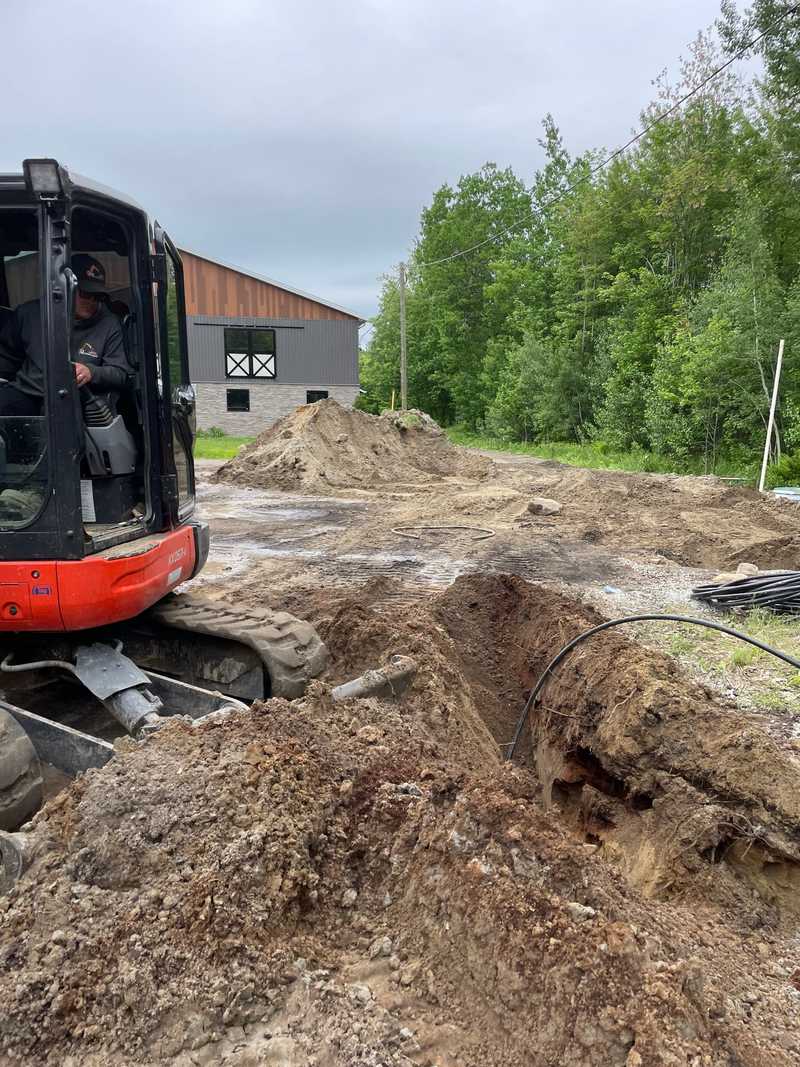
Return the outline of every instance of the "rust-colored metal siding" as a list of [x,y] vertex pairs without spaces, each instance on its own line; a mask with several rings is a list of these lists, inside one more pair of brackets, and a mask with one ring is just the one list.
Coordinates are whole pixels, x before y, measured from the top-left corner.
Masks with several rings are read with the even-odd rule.
[[187,252],[181,252],[184,269],[187,315],[235,317],[239,316],[266,319],[276,318],[296,320],[354,320],[352,316],[338,310],[209,261]]

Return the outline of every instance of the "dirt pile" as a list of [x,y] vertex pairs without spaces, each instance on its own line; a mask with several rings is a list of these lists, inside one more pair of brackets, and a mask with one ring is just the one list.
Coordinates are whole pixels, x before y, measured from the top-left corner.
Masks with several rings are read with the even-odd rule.
[[[800,1062],[800,997],[793,985],[794,922],[727,863],[725,849],[711,857],[702,841],[682,843],[701,876],[643,889],[626,868],[620,839],[572,820],[567,787],[576,775],[555,776],[503,765],[491,734],[503,739],[543,653],[582,619],[582,607],[511,579],[462,579],[439,601],[381,616],[364,607],[357,591],[322,623],[337,682],[397,652],[415,656],[420,668],[409,693],[397,701],[365,699],[333,704],[327,683],[315,683],[301,702],[269,701],[243,715],[195,728],[174,722],[142,746],[129,744],[107,768],[89,774],[40,813],[32,829],[41,849],[30,872],[0,908],[0,1063],[120,1064],[280,1064],[295,1067],[547,1067],[783,1067]],[[585,656],[580,674],[565,673],[532,740],[558,749],[563,762],[593,744],[598,765],[581,782],[637,818],[656,821],[674,757],[683,782],[693,766],[696,790],[715,754],[698,749],[691,712],[713,719],[714,701],[656,664],[657,691],[636,689],[620,707],[605,707],[615,696],[607,655],[613,656],[620,687],[634,689],[635,675],[620,667],[632,651],[621,643]],[[727,782],[726,805],[771,818],[788,835],[795,817],[788,802],[756,777],[733,789],[740,762],[723,760],[708,792]],[[642,707],[661,715],[650,765],[642,743]],[[756,736],[748,723],[731,722],[731,746]],[[594,671],[597,706],[584,686]],[[721,878],[724,892],[708,892],[707,883]],[[648,788],[651,807],[637,803]]]
[[485,479],[492,469],[492,463],[482,456],[451,444],[444,433],[430,417],[419,411],[389,412],[376,416],[345,408],[331,398],[311,405],[302,406],[270,427],[217,472],[213,479],[248,486],[297,490],[366,489],[388,485],[424,485],[447,479]]
[[[595,544],[650,551],[673,562],[692,566],[723,567],[749,561],[764,569],[795,569],[800,557],[800,511],[796,504],[711,476],[700,477],[583,469],[554,462],[515,457],[508,460],[504,475],[526,491],[526,507],[517,514],[520,525],[532,527],[547,525],[559,534]],[[532,517],[527,509],[527,499],[536,494],[557,499],[563,510],[553,517]]]

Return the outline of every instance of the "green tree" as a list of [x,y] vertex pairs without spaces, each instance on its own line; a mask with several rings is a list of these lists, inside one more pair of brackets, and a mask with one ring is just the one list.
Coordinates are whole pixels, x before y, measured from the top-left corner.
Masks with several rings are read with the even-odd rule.
[[[462,177],[455,189],[445,185],[435,193],[432,204],[423,211],[421,233],[415,252],[411,277],[415,304],[424,301],[428,309],[418,308],[418,320],[431,333],[414,360],[435,358],[439,370],[438,381],[447,383],[448,406],[452,415],[474,426],[483,421],[497,383],[487,373],[490,340],[497,334],[499,317],[485,290],[494,280],[493,262],[504,245],[510,241],[509,227],[517,226],[521,220],[529,220],[532,212],[530,194],[510,169],[501,170],[489,162],[479,172]],[[453,253],[480,245],[470,254],[451,258]],[[411,340],[409,336],[409,369],[412,363]],[[417,330],[414,341],[418,346],[422,340]]]
[[[788,338],[777,438],[800,448],[800,198],[797,194],[800,31],[796,14],[763,39],[764,78],[747,86],[727,70],[684,101],[685,94],[718,68],[722,57],[712,33],[699,34],[673,83],[661,74],[653,101],[641,117],[649,132],[605,169],[597,169],[598,153],[572,158],[551,115],[544,119],[543,164],[528,189],[519,177],[492,164],[438,190],[422,215],[420,234],[410,261],[407,305],[410,400],[444,422],[459,420],[511,437],[579,440],[595,436],[617,447],[655,448],[683,461],[702,454],[711,470],[721,452],[756,450],[763,437],[777,338]],[[371,405],[384,405],[399,386],[399,323],[396,279],[387,278],[363,375]],[[765,29],[782,9],[775,0],[757,0],[742,16],[731,2],[724,3],[720,32],[728,53],[757,29]]]
[[[711,285],[698,297],[673,335],[659,350],[646,421],[655,448],[678,457],[704,453],[710,470],[719,451],[757,450],[763,441],[774,373],[773,363],[779,336],[786,326],[786,294],[777,276],[757,204],[745,203],[731,225],[729,245],[721,266]],[[787,379],[791,381],[798,357],[790,354],[786,361]]]

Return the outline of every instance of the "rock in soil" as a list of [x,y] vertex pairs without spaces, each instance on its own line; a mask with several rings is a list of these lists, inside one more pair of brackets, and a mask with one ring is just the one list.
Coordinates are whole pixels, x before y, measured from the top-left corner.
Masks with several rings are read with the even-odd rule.
[[551,515],[558,514],[562,509],[562,505],[557,501],[550,498],[542,497],[535,497],[529,503],[527,507],[527,511],[532,514]]

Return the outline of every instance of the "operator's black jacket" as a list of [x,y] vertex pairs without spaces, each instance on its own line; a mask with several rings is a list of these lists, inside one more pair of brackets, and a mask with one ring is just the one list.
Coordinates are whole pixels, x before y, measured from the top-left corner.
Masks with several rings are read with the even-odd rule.
[[[96,313],[90,319],[74,321],[72,331],[71,352],[72,360],[88,365],[92,374],[90,386],[94,394],[117,394],[125,388],[130,368],[125,352],[121,327],[118,318],[101,303]],[[44,381],[43,372],[44,360],[40,301],[34,300],[19,306],[0,326],[0,377],[7,380],[22,392],[35,397],[43,397]]]

